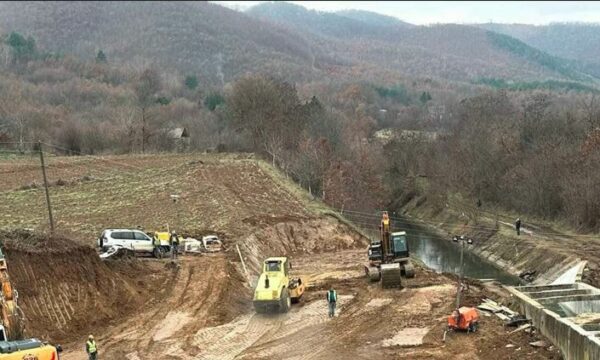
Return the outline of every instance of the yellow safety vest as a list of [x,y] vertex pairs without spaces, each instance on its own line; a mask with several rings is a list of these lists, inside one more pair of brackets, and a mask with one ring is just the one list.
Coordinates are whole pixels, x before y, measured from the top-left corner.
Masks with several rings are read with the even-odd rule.
[[93,353],[97,352],[96,344],[95,341],[91,340],[93,341],[88,340],[87,343],[87,348],[89,353]]

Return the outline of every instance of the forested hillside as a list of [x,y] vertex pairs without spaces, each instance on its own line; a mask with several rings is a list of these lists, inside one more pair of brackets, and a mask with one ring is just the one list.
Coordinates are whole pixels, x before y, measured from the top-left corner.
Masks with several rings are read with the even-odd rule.
[[600,55],[600,24],[572,23],[559,23],[539,26],[520,24],[506,24],[489,23],[478,25],[481,27],[499,33],[505,34],[520,40],[532,46],[556,56],[568,59],[599,63]]
[[[512,37],[471,26],[457,25],[416,26],[365,12],[318,13],[288,4],[268,4],[244,14],[210,3],[7,3],[0,3],[0,132],[0,149],[11,154],[28,153],[38,139],[53,144],[65,154],[144,153],[176,150],[168,131],[183,126],[190,132],[189,151],[252,151],[274,163],[304,187],[335,207],[371,209],[400,204],[419,196],[443,207],[447,196],[455,194],[513,211],[550,219],[561,218],[580,230],[600,229],[600,135],[600,104],[595,76],[576,64],[545,52]],[[303,30],[301,23],[315,25]]]
[[0,2],[0,28],[7,32],[14,31],[33,36],[41,48],[65,54],[72,54],[85,59],[94,59],[98,50],[102,50],[112,60],[136,69],[153,64],[172,71],[191,72],[203,77],[202,81],[222,85],[233,77],[249,71],[262,71],[274,74],[294,74],[302,81],[311,76],[311,64],[313,60],[310,45],[299,35],[274,26],[265,24],[235,11],[207,2],[186,3],[180,2],[20,2]]
[[[300,6],[284,3],[267,3],[251,8],[244,14],[211,3],[163,2],[0,2],[0,27],[6,34],[15,31],[35,38],[39,47],[47,51],[76,55],[85,59],[93,59],[98,50],[102,50],[112,61],[138,70],[151,64],[182,73],[194,73],[205,83],[220,86],[247,72],[263,72],[302,83],[326,77],[345,80],[400,79],[409,77],[434,78],[471,83],[481,78],[498,78],[521,81],[539,81],[551,79],[566,81],[596,81],[586,74],[586,69],[552,57],[540,51],[531,56],[500,45],[483,30],[475,27],[454,25],[414,26],[392,18],[366,12],[325,13],[308,10]],[[525,45],[512,44],[513,48]]]
[[298,5],[275,2],[267,2],[248,9],[246,13],[260,19],[284,26],[299,32],[308,32],[326,37],[336,54],[360,63],[366,62],[405,74],[436,77],[458,81],[472,81],[479,78],[497,78],[532,81],[551,78],[555,79],[594,82],[600,78],[600,71],[592,69],[577,61],[569,61],[546,53],[509,36],[503,36],[497,33],[485,31],[477,27],[447,24],[424,26],[416,26],[373,13],[361,11],[343,11],[335,13],[321,12],[310,10]]

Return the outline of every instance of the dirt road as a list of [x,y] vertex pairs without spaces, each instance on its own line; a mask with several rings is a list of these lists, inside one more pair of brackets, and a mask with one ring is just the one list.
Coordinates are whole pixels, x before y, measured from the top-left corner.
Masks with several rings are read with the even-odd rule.
[[[364,259],[364,249],[358,249],[307,255],[292,256],[293,272],[307,281],[308,289],[300,304],[294,305],[288,314],[256,315],[250,305],[251,294],[243,286],[242,278],[229,284],[238,288],[221,289],[219,285],[229,274],[228,269],[230,265],[225,256],[182,258],[173,288],[173,292],[159,304],[143,309],[120,324],[103,331],[98,342],[104,357],[112,359],[206,359],[340,359],[344,358],[369,359],[376,357],[382,359],[446,359],[450,358],[485,359],[501,354],[501,358],[538,359],[559,358],[556,352],[529,347],[530,336],[521,334],[509,335],[497,319],[482,317],[482,332],[474,334],[452,334],[446,344],[442,342],[444,320],[454,303],[455,286],[450,278],[420,268],[417,277],[406,281],[403,290],[384,290],[377,284],[368,284],[359,265]],[[324,293],[331,285],[338,290],[340,301],[336,318],[328,319]],[[68,349],[64,356],[65,360],[84,360],[82,348]],[[475,301],[484,294],[481,289],[473,289],[469,301]],[[506,344],[518,344],[513,348],[506,348]]]

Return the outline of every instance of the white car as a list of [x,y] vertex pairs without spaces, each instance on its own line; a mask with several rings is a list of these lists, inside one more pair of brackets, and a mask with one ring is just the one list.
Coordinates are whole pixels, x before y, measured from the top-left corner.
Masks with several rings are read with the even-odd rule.
[[210,235],[208,236],[204,236],[202,239],[203,246],[205,251],[210,252],[218,252],[222,250],[222,244],[221,242],[216,235]]
[[222,244],[216,235],[211,235],[207,236],[204,236],[201,241],[193,238],[188,238],[183,240],[184,250],[186,252],[198,253],[209,252],[217,252],[222,251]]
[[120,247],[132,250],[137,253],[154,253],[154,248],[153,239],[145,233],[143,231],[131,229],[108,229],[103,231],[97,241],[97,245],[105,252],[112,247]]

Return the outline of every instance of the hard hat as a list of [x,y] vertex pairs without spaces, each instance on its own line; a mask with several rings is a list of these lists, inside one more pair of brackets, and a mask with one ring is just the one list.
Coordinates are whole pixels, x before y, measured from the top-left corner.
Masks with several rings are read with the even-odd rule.
[[93,335],[89,335],[88,339],[89,338],[91,340],[95,339],[94,338],[94,336]]

